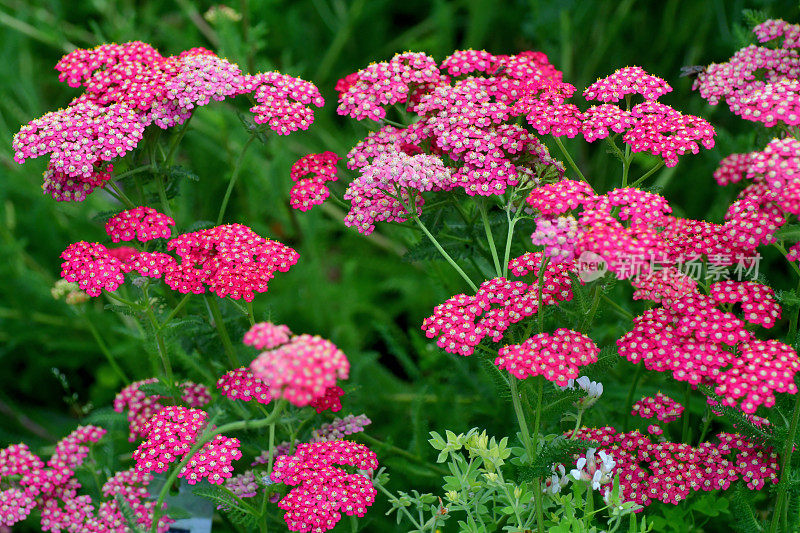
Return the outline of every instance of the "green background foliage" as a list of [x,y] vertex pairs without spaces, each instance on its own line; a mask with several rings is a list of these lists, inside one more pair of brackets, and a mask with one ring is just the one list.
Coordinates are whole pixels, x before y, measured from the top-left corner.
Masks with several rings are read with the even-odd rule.
[[[543,51],[580,91],[597,78],[625,65],[638,65],[666,79],[675,89],[663,100],[680,110],[709,118],[719,131],[716,149],[683,157],[677,168],[663,172],[654,184],[672,202],[677,214],[719,221],[735,192],[716,187],[710,175],[723,155],[764,145],[756,127],[734,118],[725,106],[711,107],[690,90],[691,79],[679,76],[680,67],[725,60],[749,39],[743,8],[763,9],[767,15],[795,21],[798,14],[795,2],[733,1],[494,1],[283,0],[234,2],[242,20],[208,23],[201,15],[213,4],[185,0],[157,2],[94,0],[81,2],[0,0],[0,357],[0,446],[23,440],[42,450],[70,431],[92,406],[106,407],[122,385],[101,354],[85,318],[93,322],[112,352],[125,359],[125,368],[138,379],[149,377],[144,348],[114,313],[105,312],[99,300],[84,318],[49,293],[59,275],[60,251],[76,240],[104,240],[101,214],[115,207],[103,193],[95,193],[83,204],[69,205],[42,196],[40,188],[45,159],[18,165],[12,160],[11,138],[22,124],[66,103],[79,92],[59,83],[53,66],[65,52],[106,42],[147,41],[166,55],[196,46],[207,46],[251,72],[275,69],[316,82],[327,101],[310,130],[285,137],[274,136],[249,151],[225,221],[249,224],[256,232],[282,241],[298,250],[302,260],[287,274],[278,274],[267,293],[256,298],[256,317],[289,324],[294,332],[309,332],[330,338],[347,353],[353,365],[343,412],[366,413],[374,422],[369,433],[428,459],[427,431],[481,427],[496,435],[510,434],[511,408],[484,371],[480,357],[464,358],[445,354],[423,335],[419,326],[437,303],[466,288],[440,262],[404,260],[405,229],[383,226],[367,239],[342,225],[343,211],[332,205],[303,214],[288,209],[289,167],[299,156],[329,149],[343,155],[368,131],[364,125],[335,115],[337,78],[403,50],[425,51],[440,60],[455,49],[482,48],[500,54],[530,49]],[[215,218],[232,166],[248,136],[233,111],[247,109],[244,101],[211,104],[196,115],[177,160],[198,178],[179,182],[176,211],[180,230]],[[615,410],[627,392],[633,366],[619,362],[604,381],[607,394],[588,418],[588,425],[618,423],[624,414]],[[602,189],[612,187],[618,167],[602,146],[572,140],[568,144],[582,170]],[[411,479],[419,486],[436,480],[403,457],[376,450],[400,485]],[[593,337],[608,344],[624,332],[625,323],[610,309],[602,309]],[[645,374],[641,394],[672,387],[663,376]],[[653,164],[646,155],[634,161],[634,178]],[[782,272],[771,273],[776,288],[787,288]],[[232,318],[238,312],[226,302],[222,310]],[[441,271],[441,279],[431,279],[430,272]]]

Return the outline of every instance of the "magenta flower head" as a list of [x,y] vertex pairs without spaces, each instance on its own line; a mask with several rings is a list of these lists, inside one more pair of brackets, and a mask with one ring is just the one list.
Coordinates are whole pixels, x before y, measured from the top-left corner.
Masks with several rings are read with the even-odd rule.
[[230,224],[184,234],[169,241],[168,248],[174,251],[182,260],[164,275],[164,281],[172,289],[182,293],[202,294],[208,290],[222,297],[251,301],[255,294],[267,291],[267,282],[278,272],[287,272],[297,261],[299,256],[295,250],[276,241],[260,237],[248,227],[238,224]]
[[[377,456],[364,445],[342,440],[301,444],[293,455],[284,455],[277,458],[271,478],[275,483],[283,483],[293,488],[277,505],[286,512],[284,517],[290,531],[309,532],[322,532],[332,529],[341,519],[343,514],[349,516],[365,516],[368,507],[373,504],[377,493],[369,476],[378,466]],[[349,466],[368,473],[350,473],[334,465]]]
[[644,397],[633,405],[631,414],[645,419],[656,418],[661,422],[668,423],[676,420],[681,417],[684,407],[676,401],[660,392],[653,396]]
[[217,387],[223,395],[233,400],[249,401],[254,400],[262,404],[267,404],[271,402],[272,398],[270,394],[268,385],[259,379],[255,378],[251,370],[245,367],[229,371],[217,380]]
[[117,214],[109,219],[105,227],[106,233],[111,237],[113,242],[136,240],[140,242],[145,242],[159,238],[168,238],[172,235],[170,227],[175,225],[175,221],[170,217],[160,213],[151,207],[141,206]]
[[[134,452],[135,468],[138,472],[154,472],[159,473],[167,471],[172,463],[182,461],[189,452],[197,439],[206,427],[207,415],[204,411],[176,406],[168,406],[159,411],[146,423],[145,432],[147,437]],[[204,477],[213,484],[221,484],[232,475],[232,462],[241,458],[239,439],[217,435],[193,455],[177,477],[185,478],[189,484],[195,484]]]
[[619,69],[609,76],[598,80],[587,88],[583,94],[586,100],[596,100],[604,102],[618,102],[629,95],[638,94],[648,100],[656,100],[661,96],[673,90],[665,80],[647,73],[642,67],[633,66]]
[[[156,377],[144,380],[136,381],[125,387],[117,394],[113,402],[114,411],[121,413],[127,411],[130,435],[128,439],[132,442],[139,438],[144,438],[147,434],[147,422],[164,407],[160,400],[164,397],[157,395],[148,395],[141,389],[142,385],[158,382]],[[202,407],[209,403],[211,398],[208,388],[204,385],[186,381],[179,386],[182,390],[181,400],[190,407]]]
[[91,243],[83,241],[79,241],[68,246],[61,255],[63,259],[61,277],[68,281],[78,283],[78,286],[90,296],[99,296],[104,289],[112,293],[124,282],[123,265],[122,261],[110,255],[106,247],[98,243]]
[[506,370],[519,379],[541,375],[560,386],[566,386],[570,379],[577,379],[580,374],[580,367],[596,362],[599,348],[589,337],[576,331],[560,328],[552,334],[542,333],[534,336],[518,345],[507,345],[501,348],[494,365]]
[[303,407],[321,399],[330,387],[335,387],[337,379],[347,379],[350,366],[345,354],[329,341],[320,337],[304,334],[293,337],[286,343],[276,348],[263,352],[251,363],[250,368],[255,378],[265,383],[272,398],[284,398],[297,407]]
[[[321,153],[307,154],[292,165],[290,176],[296,183],[290,191],[290,203],[291,207],[302,211],[306,211],[317,205],[321,204],[329,196],[330,192],[325,182],[337,180],[337,171],[336,164],[340,157],[333,152],[328,151]],[[304,177],[311,173],[312,177]]]

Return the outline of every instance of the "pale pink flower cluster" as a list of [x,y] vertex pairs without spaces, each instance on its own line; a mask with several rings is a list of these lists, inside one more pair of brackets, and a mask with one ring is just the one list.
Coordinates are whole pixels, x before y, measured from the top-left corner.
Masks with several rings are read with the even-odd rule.
[[245,77],[244,84],[246,93],[254,91],[254,98],[257,104],[249,110],[256,115],[254,121],[260,124],[268,124],[271,129],[280,135],[287,135],[295,131],[308,129],[314,120],[314,111],[310,106],[320,107],[324,106],[324,101],[318,89],[313,83],[277,72],[268,72]]
[[373,471],[378,468],[377,456],[364,445],[342,440],[336,440],[299,445],[295,453],[278,457],[271,477],[274,482],[294,487],[277,505],[286,512],[284,518],[290,531],[310,532],[319,533],[332,529],[341,519],[343,514],[349,516],[364,516],[368,507],[374,503],[377,492],[369,476],[362,473],[352,474],[334,465],[346,465],[362,471]]
[[312,431],[311,442],[315,442],[337,440],[341,440],[345,436],[357,433],[364,432],[366,426],[373,422],[363,414],[355,416],[351,414],[341,418],[335,418],[332,422],[324,424],[318,428]]
[[269,350],[277,347],[289,341],[292,335],[287,325],[277,325],[270,322],[258,322],[252,326],[245,334],[243,338],[243,344],[254,347],[259,350]]
[[553,334],[543,333],[532,336],[520,344],[502,346],[495,361],[496,366],[507,371],[519,379],[541,375],[560,386],[566,386],[570,380],[580,377],[580,367],[596,362],[599,349],[591,339],[582,333],[560,327]]
[[84,87],[85,91],[65,108],[49,113],[23,126],[13,139],[16,162],[22,163],[27,159],[49,154],[51,158],[45,176],[45,190],[58,200],[83,200],[95,187],[102,186],[108,178],[105,162],[124,156],[137,146],[146,127],[153,123],[164,129],[184,123],[197,107],[241,94],[252,93],[257,103],[252,109],[257,123],[266,123],[279,134],[287,134],[298,129],[307,129],[313,120],[311,105],[320,107],[325,103],[317,88],[309,82],[275,72],[243,76],[238,66],[203,48],[187,50],[176,56],[163,56],[150,45],[136,41],[120,44],[105,44],[90,50],[78,49],[64,56],[56,66],[60,79],[73,87]]
[[[0,451],[0,476],[4,489],[0,491],[0,526],[12,526],[27,518],[34,509],[39,510],[41,530],[56,533],[65,531],[77,533],[87,531],[99,531],[113,533],[124,533],[128,528],[114,497],[117,493],[128,503],[139,526],[150,529],[154,505],[145,488],[152,479],[150,475],[139,475],[129,471],[116,473],[102,487],[102,495],[110,499],[101,503],[97,509],[90,495],[79,495],[80,483],[75,477],[75,471],[88,455],[89,449],[85,444],[98,442],[107,431],[94,426],[81,426],[56,444],[55,452],[46,464],[23,444],[13,445]],[[172,521],[164,516],[159,522],[157,529],[160,533],[165,532]]]
[[422,192],[451,190],[454,186],[451,174],[438,157],[421,154],[410,156],[401,152],[384,152],[363,169],[361,175],[350,183],[343,198],[350,201],[352,206],[344,221],[346,226],[352,226],[365,235],[373,232],[377,221],[403,222],[410,216],[418,216],[424,203]]
[[753,29],[760,42],[783,38],[780,48],[751,45],[738,50],[727,62],[711,64],[699,74],[693,86],[710,103],[715,105],[724,99],[732,112],[744,119],[763,123],[766,127],[774,127],[781,123],[792,126],[800,124],[800,56],[797,49],[800,44],[800,26],[789,24],[781,20],[768,20]]
[[175,225],[174,219],[157,211],[150,207],[140,206],[135,208],[123,211],[111,217],[107,222],[105,228],[107,234],[111,237],[113,242],[137,240],[141,242],[145,242],[159,238],[168,238],[172,235],[170,227]]
[[410,86],[440,82],[441,75],[435,61],[424,53],[405,52],[401,54],[397,54],[389,61],[374,63],[348,77],[349,84],[339,89],[339,103],[337,114],[351,116],[359,120],[366,119],[379,120],[385,118],[386,112],[383,106],[407,102],[410,91]]
[[[524,52],[515,56],[500,56],[481,51],[464,50],[456,52],[444,60],[440,69],[430,60],[430,76],[412,86],[413,90],[400,98],[376,98],[372,89],[382,87],[384,83],[404,92],[405,86],[400,78],[384,79],[373,87],[354,82],[366,71],[390,75],[379,63],[339,81],[337,88],[344,98],[358,95],[359,100],[367,102],[373,117],[384,118],[386,111],[381,106],[387,103],[407,102],[407,109],[419,118],[403,129],[386,125],[357,144],[348,155],[348,168],[361,169],[385,153],[403,152],[411,156],[422,154],[446,157],[456,163],[452,168],[451,186],[461,188],[469,195],[501,195],[507,188],[537,180],[546,172],[563,173],[563,166],[553,160],[542,143],[513,121],[517,102],[532,87],[561,81],[561,75],[547,60],[545,55],[533,52]],[[370,115],[339,107],[340,111],[360,119]],[[443,73],[448,71],[457,76],[468,73],[473,75],[456,79]]]
[[[333,152],[327,151],[326,152],[309,154],[301,158],[292,165],[290,176],[296,183],[290,190],[290,204],[292,208],[306,211],[317,205],[322,204],[331,192],[324,183],[337,180],[337,170],[336,165],[340,157]],[[312,177],[304,177],[311,173]]]
[[[255,379],[266,384],[268,394],[273,398],[284,398],[294,405],[301,407],[321,401],[326,395],[330,395],[329,388],[336,387],[336,379],[347,379],[350,366],[345,354],[331,342],[318,336],[304,334],[294,336],[279,346],[268,349],[259,354],[249,367]],[[333,399],[329,398],[322,403],[329,403]]]
[[[615,463],[615,474],[619,476],[621,491],[626,501],[631,501],[646,507],[656,501],[676,505],[696,491],[726,490],[736,480],[744,481],[751,490],[759,490],[767,483],[778,484],[778,455],[770,448],[757,444],[738,434],[722,433],[717,435],[718,443],[704,442],[695,447],[688,444],[669,442],[655,442],[636,430],[620,434],[612,427],[595,428],[581,428],[576,433],[577,439],[599,443],[598,448],[613,456]],[[611,478],[606,481],[610,487]]]
[[[160,401],[165,397],[158,395],[150,395],[141,389],[142,385],[159,382],[156,377],[144,380],[136,381],[125,387],[116,395],[113,404],[114,410],[119,413],[126,412],[129,425],[129,441],[133,442],[137,439],[145,437],[146,433],[145,429],[148,420],[165,407]],[[208,404],[211,400],[210,392],[206,386],[188,381],[177,386],[182,391],[180,400],[190,407],[202,407]]]
[[[500,342],[509,327],[537,313],[539,309],[539,296],[538,279],[542,253],[527,253],[510,261],[509,268],[515,276],[522,277],[532,272],[535,279],[532,283],[513,281],[500,277],[485,281],[479,287],[475,295],[457,294],[434,308],[433,314],[424,320],[422,328],[428,338],[437,338],[437,345],[447,352],[467,356],[471,355],[484,338],[489,338],[494,342]],[[572,284],[570,273],[575,271],[575,261],[564,261],[556,264],[548,262],[543,275],[541,300],[543,305],[554,305],[572,298]]]

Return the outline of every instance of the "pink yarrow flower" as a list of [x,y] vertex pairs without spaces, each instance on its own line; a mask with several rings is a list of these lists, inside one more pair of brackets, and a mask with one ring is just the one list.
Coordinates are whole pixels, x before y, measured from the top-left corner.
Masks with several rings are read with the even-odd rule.
[[364,516],[368,508],[374,503],[377,493],[368,474],[360,473],[350,473],[334,465],[350,466],[360,471],[372,472],[378,467],[377,456],[364,445],[342,440],[301,444],[293,455],[284,455],[277,458],[271,478],[275,483],[283,483],[293,488],[277,505],[286,512],[284,518],[290,531],[311,532],[322,532],[332,529],[339,521],[343,514],[349,516]]
[[170,227],[175,225],[174,219],[158,212],[152,208],[144,206],[140,206],[117,214],[109,219],[105,227],[106,233],[111,237],[113,242],[137,240],[142,243],[159,238],[168,238],[172,235]]

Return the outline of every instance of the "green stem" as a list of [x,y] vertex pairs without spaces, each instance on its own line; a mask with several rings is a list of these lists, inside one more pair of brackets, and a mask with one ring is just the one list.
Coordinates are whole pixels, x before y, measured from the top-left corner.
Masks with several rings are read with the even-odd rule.
[[185,295],[167,316],[162,324],[162,328],[170,322],[184,306],[192,295],[191,293]]
[[702,444],[710,426],[713,414],[708,406],[706,406],[706,410],[705,419],[701,433],[697,444]]
[[163,336],[161,333],[162,327],[158,322],[151,305],[148,293],[146,284],[142,289],[145,302],[144,310],[152,328],[156,341],[158,353],[161,359],[167,382],[170,389],[175,388],[175,383],[171,365]]
[[[536,379],[538,383],[537,392],[537,398],[533,437],[533,444],[534,452],[537,453],[538,437],[540,431],[543,393],[543,378],[539,376]],[[540,531],[544,531],[544,522],[542,504],[542,494],[541,477],[536,477],[536,487],[534,492],[534,496],[538,529]]]
[[197,452],[206,444],[212,440],[219,434],[242,430],[253,430],[263,428],[275,423],[286,404],[286,400],[278,400],[271,414],[266,418],[254,421],[250,420],[244,420],[230,423],[211,429],[213,425],[213,418],[206,427],[206,431],[198,439],[183,459],[170,473],[161,489],[153,511],[153,519],[151,533],[157,533],[158,522],[163,515],[162,507],[170,488],[174,483],[181,472]]
[[437,240],[430,232],[415,213],[411,213],[413,218],[423,232],[433,244],[444,258],[460,275],[467,283],[473,291],[477,291],[477,287],[469,277],[453,259],[444,249]]
[[227,358],[233,370],[240,366],[237,361],[235,350],[231,341],[229,334],[225,325],[223,319],[216,297],[212,295],[205,295],[206,300],[214,322],[214,324],[218,332],[224,348]]
[[687,382],[685,390],[684,401],[684,408],[682,429],[681,436],[681,441],[684,443],[689,444],[690,438],[689,417],[689,413],[691,397],[691,385]]
[[794,450],[795,440],[800,419],[800,393],[797,393],[795,401],[792,419],[788,434],[781,457],[781,472],[779,484],[778,495],[770,526],[770,533],[776,533],[780,522],[786,511],[784,507],[786,503],[786,497],[788,489],[791,466],[791,458]]
[[173,139],[170,145],[169,151],[164,159],[165,165],[167,167],[171,166],[173,158],[177,148],[184,136],[188,130],[188,125],[195,114],[191,114],[187,120],[183,124],[181,128]]
[[[403,512],[415,527],[417,531],[421,531],[423,527],[405,507],[401,505],[397,507]],[[395,496],[379,483],[374,483],[374,485],[378,490],[382,492],[388,497],[390,502],[398,499]]]
[[251,327],[255,324],[254,314],[254,310],[252,301],[247,301],[249,302],[246,302],[247,313],[247,317]]
[[119,303],[129,307],[136,310],[142,310],[143,307],[137,303],[126,299],[119,296],[113,293],[106,291],[105,293],[106,297]]
[[516,378],[513,376],[509,376],[509,385],[513,407],[522,435],[522,439],[524,447],[528,456],[528,462],[532,464],[535,458],[535,451],[529,430],[522,407],[520,399],[520,395],[518,391]]
[[494,264],[498,277],[503,274],[503,270],[501,267],[493,235],[486,212],[485,204],[482,200],[478,200],[477,205],[480,212],[484,228]]
[[508,227],[505,246],[502,277],[507,277],[508,273],[508,267],[512,243],[513,231],[522,211],[522,206],[520,205],[515,213],[513,218],[508,215],[507,212]]
[[172,212],[166,193],[165,178],[163,174],[159,173],[157,178],[158,184],[158,191],[159,199],[164,213],[172,218]]
[[130,381],[111,353],[107,345],[100,335],[96,327],[92,321],[85,313],[81,313],[84,318],[88,328],[96,341],[100,349],[115,372],[126,385],[131,383]]
[[628,187],[635,188],[658,170],[665,164],[664,160],[660,160],[660,161]]
[[217,225],[222,224],[226,209],[233,189],[237,180],[246,153],[251,144],[256,140],[256,136],[252,135],[248,140],[243,147],[237,159],[229,181],[229,183],[224,196],[217,219]]
[[148,164],[149,165],[143,165],[127,171],[115,176],[113,176],[116,181],[120,180],[127,177],[138,174],[142,172],[153,170],[153,166]]
[[638,365],[625,400],[624,409],[625,407],[624,423],[623,425],[624,431],[628,431],[629,427],[630,412],[632,408],[634,395],[639,381],[644,370],[644,364]]
[[630,153],[631,155],[631,148],[629,144],[626,144],[625,155],[623,161],[622,186],[621,184],[622,189],[623,188],[627,187],[627,183],[630,166],[631,160]]
[[623,308],[607,296],[605,294],[601,294],[601,298],[607,303],[612,306],[615,310],[630,320],[632,320],[634,315],[628,311]]
[[122,201],[128,209],[132,209],[137,206],[130,200],[114,182],[112,179],[106,182],[108,185],[116,194]]
[[538,304],[537,311],[537,321],[539,333],[543,333],[544,329],[543,322],[543,295],[542,288],[546,269],[550,259],[543,253],[541,262],[539,268],[539,272],[537,284],[537,300]]
[[553,138],[567,160],[569,164],[576,173],[581,180],[588,183],[588,181],[577,166],[560,139],[555,136]]

